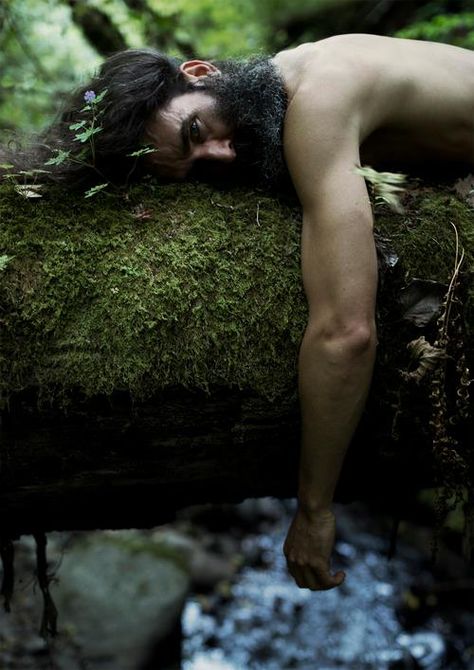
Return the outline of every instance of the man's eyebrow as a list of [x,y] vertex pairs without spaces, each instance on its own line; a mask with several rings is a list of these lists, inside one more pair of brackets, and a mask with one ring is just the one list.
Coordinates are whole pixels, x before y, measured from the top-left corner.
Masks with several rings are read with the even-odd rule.
[[185,158],[189,155],[190,151],[190,145],[189,130],[192,117],[190,116],[182,121],[180,130],[182,157]]

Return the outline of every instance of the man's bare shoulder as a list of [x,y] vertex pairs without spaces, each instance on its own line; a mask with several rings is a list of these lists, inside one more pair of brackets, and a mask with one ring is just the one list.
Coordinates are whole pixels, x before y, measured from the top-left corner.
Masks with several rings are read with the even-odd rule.
[[[367,101],[372,100],[380,79],[380,54],[375,53],[374,46],[379,50],[383,47],[378,41],[378,36],[359,34],[336,35],[313,43],[308,43],[276,54],[274,61],[282,76],[288,97],[289,110],[301,109],[301,114],[309,114],[312,124],[315,116],[326,121],[335,114],[334,123],[338,118],[342,124],[349,113],[352,116],[366,116]],[[387,38],[381,38],[385,44]]]
[[286,150],[292,153],[293,145],[299,147],[300,143],[314,145],[314,153],[324,162],[328,157],[323,158],[325,145],[328,151],[335,150],[334,141],[337,135],[357,135],[356,127],[361,118],[364,100],[368,95],[373,73],[367,68],[355,76],[348,44],[353,35],[340,35],[313,43],[308,43],[287,51],[281,52],[275,56],[275,62],[283,77],[288,96],[288,106],[285,122],[285,140]]
[[322,79],[338,72],[342,75],[347,69],[351,50],[350,46],[353,42],[352,35],[338,35],[315,42],[302,44],[294,48],[279,52],[272,59],[283,76],[290,103],[296,93],[303,87],[313,83],[315,79]]
[[474,61],[474,51],[442,43],[398,38],[367,34],[354,33],[337,35],[312,43],[308,43],[277,53],[273,59],[283,76],[290,100],[302,86],[310,85],[317,80],[332,77],[344,77],[351,78],[357,73],[357,79],[362,87],[366,81],[375,77],[388,82],[397,81],[408,76],[421,78],[431,72],[433,68],[441,67],[443,71],[450,69],[460,75],[473,75]]
[[[362,34],[347,34],[334,36],[314,43],[310,43],[276,54],[274,61],[281,73],[288,93],[290,114],[295,108],[303,107],[313,123],[315,117],[322,117],[325,123],[339,122],[343,124],[345,116],[359,119],[359,138],[361,142],[377,129],[386,128],[399,129],[414,136],[424,134],[423,145],[435,150],[435,141],[443,133],[442,146],[438,150],[450,152],[455,139],[452,132],[462,131],[464,144],[466,134],[472,135],[474,127],[474,52],[447,44]],[[426,129],[426,119],[430,119],[431,125]]]

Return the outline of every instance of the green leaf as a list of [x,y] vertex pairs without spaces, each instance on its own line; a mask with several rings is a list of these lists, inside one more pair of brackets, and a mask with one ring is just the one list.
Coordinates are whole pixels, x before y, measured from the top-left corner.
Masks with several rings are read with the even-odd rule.
[[102,131],[102,127],[89,127],[82,133],[77,134],[74,136],[74,140],[84,143],[88,141],[92,136]]
[[82,128],[87,124],[87,120],[82,120],[78,122],[70,125],[69,124],[69,129],[74,131]]
[[11,164],[7,163],[0,163],[0,168],[2,169],[9,170],[7,169],[12,169],[15,167]]
[[89,198],[94,196],[98,193],[104,189],[109,185],[108,182],[107,183],[103,183],[95,186],[86,191],[84,196],[85,198]]
[[46,160],[45,165],[59,165],[63,163],[68,159],[70,155],[70,151],[58,150],[56,150],[57,154],[56,156],[51,158],[47,161]]
[[100,94],[96,95],[95,99],[93,100],[93,104],[95,104],[97,106],[104,98],[108,91],[108,90],[106,87]]

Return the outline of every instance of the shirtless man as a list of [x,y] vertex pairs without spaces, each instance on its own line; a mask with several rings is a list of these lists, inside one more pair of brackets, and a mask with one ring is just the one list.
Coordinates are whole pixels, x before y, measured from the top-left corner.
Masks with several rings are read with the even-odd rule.
[[[391,166],[431,162],[474,165],[474,52],[449,45],[361,34],[338,35],[279,53],[260,68],[236,69],[229,76],[222,65],[196,60],[176,65],[176,73],[167,74],[166,85],[157,80],[159,63],[137,50],[112,57],[89,87],[107,87],[111,113],[102,117],[103,132],[97,135],[97,155],[116,156],[111,162],[115,168],[132,132],[157,148],[148,158],[148,169],[162,176],[180,179],[188,177],[197,165],[217,163],[221,168],[239,163],[276,184],[287,169],[303,209],[302,252],[302,276],[309,307],[309,318],[299,355],[299,389],[302,419],[302,445],[297,510],[283,547],[290,572],[299,586],[315,590],[330,589],[343,583],[344,572],[332,573],[329,564],[335,536],[335,518],[330,506],[345,454],[359,420],[368,393],[376,349],[375,305],[377,285],[377,268],[371,207],[364,179],[353,171],[356,165]],[[68,128],[74,115],[63,116]],[[143,92],[147,85],[152,93],[145,98]]]
[[[299,355],[299,389],[302,419],[302,444],[297,511],[283,547],[289,570],[298,585],[315,590],[330,589],[343,583],[344,572],[331,573],[330,560],[335,534],[335,517],[330,507],[345,453],[363,410],[369,388],[376,349],[375,306],[377,283],[377,266],[373,235],[373,215],[364,179],[354,172],[354,165],[407,165],[431,161],[474,164],[474,52],[449,45],[361,34],[340,35],[278,53],[272,60],[282,77],[288,100],[284,121],[283,146],[285,162],[303,208],[302,253],[302,275],[309,308],[309,318]],[[174,99],[160,112],[150,135],[163,152],[156,166],[176,177],[185,177],[196,159],[207,158],[231,163],[236,157],[232,129],[205,120],[213,101],[204,93],[190,93]],[[163,137],[178,131],[180,122],[190,110],[211,127],[195,142],[184,159],[174,153],[170,141],[163,148]],[[192,61],[180,65],[185,78],[199,86],[200,77],[220,76],[212,63]]]

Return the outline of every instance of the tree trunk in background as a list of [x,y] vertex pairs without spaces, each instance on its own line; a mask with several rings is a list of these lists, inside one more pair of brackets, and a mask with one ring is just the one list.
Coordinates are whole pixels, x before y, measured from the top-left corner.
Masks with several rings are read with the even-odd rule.
[[152,47],[167,53],[175,51],[177,46],[184,58],[193,59],[196,55],[196,48],[192,43],[189,36],[180,31],[180,20],[183,13],[178,9],[171,13],[168,11],[159,11],[158,7],[153,7],[145,0],[124,0],[129,10],[144,21],[145,41],[147,46]]
[[96,7],[88,6],[88,4],[75,0],[67,0],[67,4],[71,7],[73,21],[83,33],[85,38],[93,48],[95,48],[100,55],[106,57],[117,51],[126,49],[128,45],[123,35],[107,14]]
[[[7,532],[154,525],[172,518],[178,508],[202,502],[235,502],[251,496],[293,496],[296,491],[299,427],[296,381],[298,347],[306,322],[306,305],[301,286],[299,263],[300,211],[295,203],[237,189],[225,192],[194,185],[160,186],[149,182],[126,195],[103,194],[94,201],[50,189],[39,199],[27,199],[5,185],[0,194],[0,397],[2,401],[0,481],[1,529]],[[350,449],[337,494],[337,500],[374,499],[400,511],[419,487],[430,484],[439,470],[467,486],[472,468],[472,404],[466,387],[466,367],[473,364],[474,292],[474,229],[472,209],[447,188],[418,185],[405,194],[404,215],[376,209],[380,274],[378,302],[379,346],[372,392],[359,430]],[[422,370],[427,358],[413,358],[406,345],[422,335],[433,344],[437,339],[445,292],[454,272],[455,235],[453,223],[466,253],[448,318],[447,358],[418,382],[409,373]]]

